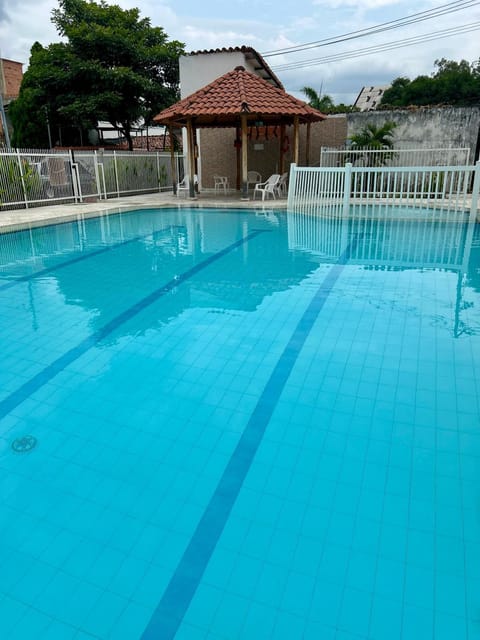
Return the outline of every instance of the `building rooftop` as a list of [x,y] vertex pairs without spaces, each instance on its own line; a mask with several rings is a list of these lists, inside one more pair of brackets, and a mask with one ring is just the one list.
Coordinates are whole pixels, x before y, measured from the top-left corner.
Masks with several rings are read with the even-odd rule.
[[363,86],[354,104],[354,106],[358,108],[362,111],[374,110],[380,102],[383,94],[391,85],[378,86]]

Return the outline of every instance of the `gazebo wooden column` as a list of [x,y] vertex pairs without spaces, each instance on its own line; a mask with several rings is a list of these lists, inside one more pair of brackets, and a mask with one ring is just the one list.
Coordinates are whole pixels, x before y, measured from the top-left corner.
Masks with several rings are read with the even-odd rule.
[[189,198],[196,199],[194,176],[195,176],[195,150],[194,129],[191,117],[187,121],[187,139],[188,153],[189,175],[188,173],[189,181]]
[[235,149],[236,171],[236,178],[235,187],[238,192],[241,188],[241,133],[238,125],[235,130],[235,143],[234,141]]
[[285,170],[285,150],[284,152],[285,146],[285,124],[282,123],[280,126],[280,143],[279,166],[279,175],[283,174]]
[[293,145],[293,162],[298,166],[299,158],[299,117],[294,115],[294,122]]
[[241,158],[242,162],[241,171],[241,200],[248,200],[248,184],[247,180],[248,164],[248,148],[247,125],[247,116],[242,113],[241,118]]
[[171,171],[173,187],[173,194],[176,195],[177,191],[178,178],[176,169],[175,154],[173,132],[173,126],[167,126],[167,130],[170,140],[170,153]]

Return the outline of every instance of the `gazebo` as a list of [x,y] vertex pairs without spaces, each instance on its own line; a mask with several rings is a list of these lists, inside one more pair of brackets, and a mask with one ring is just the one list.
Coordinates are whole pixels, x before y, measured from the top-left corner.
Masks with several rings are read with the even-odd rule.
[[[248,199],[247,171],[248,163],[247,136],[248,126],[265,127],[274,126],[280,128],[279,144],[280,174],[284,169],[284,155],[286,146],[285,129],[286,125],[293,125],[293,161],[298,164],[299,150],[299,125],[305,123],[309,126],[312,122],[321,121],[327,117],[323,114],[251,72],[245,70],[244,66],[238,66],[233,70],[221,76],[209,84],[164,110],[153,118],[155,122],[165,125],[170,129],[182,127],[187,128],[187,143],[189,186],[189,197],[195,197],[194,177],[195,171],[195,132],[197,128],[216,128],[221,127],[238,128],[241,133],[239,144],[241,151],[241,189],[242,199]],[[307,157],[308,159],[310,137],[308,127],[307,136]],[[172,167],[175,172],[175,166],[172,153]],[[177,178],[174,173],[174,186]]]

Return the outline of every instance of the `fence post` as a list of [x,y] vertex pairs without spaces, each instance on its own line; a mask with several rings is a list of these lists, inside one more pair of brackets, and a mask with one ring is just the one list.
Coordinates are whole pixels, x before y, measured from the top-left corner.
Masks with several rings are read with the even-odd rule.
[[472,195],[470,211],[470,221],[476,221],[477,212],[479,195],[480,187],[480,160],[478,160],[475,165],[474,174],[474,179],[472,191]]
[[292,208],[295,191],[296,176],[297,172],[297,166],[294,162],[290,166],[290,172],[288,190],[287,206],[287,210],[290,210]]
[[93,152],[93,165],[95,178],[95,182],[97,191],[97,195],[102,199],[102,194],[100,184],[100,178],[99,174],[98,159],[97,152],[95,149]]
[[352,173],[352,163],[346,163],[344,169],[344,182],[343,205],[343,215],[347,216],[349,211],[351,191]]
[[98,155],[95,151],[96,165],[96,169],[98,172],[98,180],[97,185],[98,193],[101,199],[107,200],[108,198],[107,187],[105,178],[104,159],[104,149],[100,149]]
[[72,181],[72,185],[74,197],[74,202],[77,203],[78,201],[83,202],[83,199],[81,189],[80,178],[78,164],[74,160],[73,150],[69,150],[70,173]]
[[28,198],[23,169],[20,152],[18,148],[17,151],[17,156],[20,174],[22,189],[24,199],[25,203],[25,206],[28,210]]
[[156,169],[157,179],[158,191],[161,192],[160,179],[160,154],[157,150],[156,155]]
[[116,151],[114,149],[113,153],[114,159],[114,167],[115,179],[116,185],[117,197],[120,197],[119,182],[118,172]]

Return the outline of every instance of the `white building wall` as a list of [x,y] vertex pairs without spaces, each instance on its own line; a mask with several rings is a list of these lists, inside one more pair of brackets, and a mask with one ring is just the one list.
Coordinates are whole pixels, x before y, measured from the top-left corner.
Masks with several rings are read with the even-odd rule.
[[182,99],[208,84],[226,73],[233,70],[238,66],[243,66],[247,71],[255,72],[252,63],[246,60],[244,53],[240,51],[234,51],[230,52],[219,52],[181,56],[179,62],[181,85],[180,89]]

